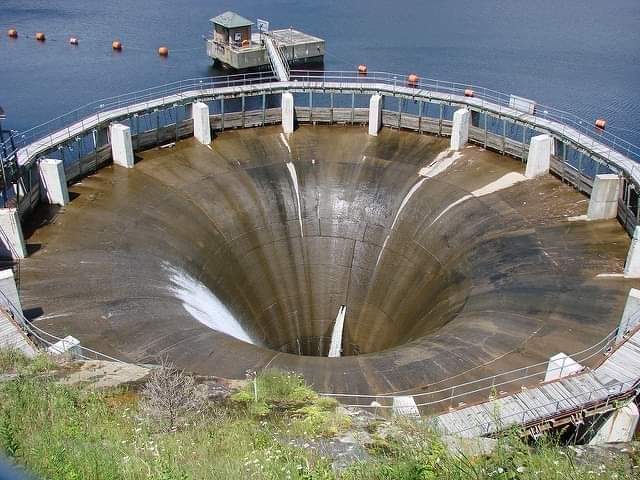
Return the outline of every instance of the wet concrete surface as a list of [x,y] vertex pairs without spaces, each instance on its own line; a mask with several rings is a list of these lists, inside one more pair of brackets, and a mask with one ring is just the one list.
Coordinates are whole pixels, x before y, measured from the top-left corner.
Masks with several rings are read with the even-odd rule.
[[[621,272],[630,240],[617,221],[567,222],[567,217],[587,212],[588,199],[550,175],[499,189],[506,174],[525,172],[520,161],[468,146],[457,161],[447,152],[448,139],[383,129],[378,137],[368,137],[364,128],[303,126],[287,139],[278,127],[225,131],[215,138],[210,148],[190,139],[166,149],[156,149],[141,153],[134,170],[110,166],[70,188],[75,199],[63,209],[39,209],[27,239],[34,253],[21,264],[21,296],[38,326],[59,335],[73,334],[87,346],[131,361],[150,362],[164,354],[180,366],[202,374],[239,378],[248,370],[269,366],[301,372],[318,390],[359,393],[417,391],[426,385],[456,383],[543,360],[560,351],[570,353],[595,343],[617,326],[629,288],[640,282],[614,277],[596,278],[596,274]],[[252,345],[215,331],[196,320],[171,290],[168,266],[198,280],[225,305],[257,345]],[[334,320],[341,304],[347,305],[344,346],[346,357],[332,359],[310,355],[326,353]],[[421,176],[437,158],[437,165],[452,164],[435,176]]]

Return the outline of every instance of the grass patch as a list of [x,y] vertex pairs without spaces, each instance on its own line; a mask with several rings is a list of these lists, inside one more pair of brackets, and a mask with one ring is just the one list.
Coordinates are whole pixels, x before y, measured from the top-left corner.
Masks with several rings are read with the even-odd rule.
[[441,439],[424,425],[402,420],[387,422],[375,420],[367,431],[371,434],[370,458],[339,473],[334,472],[329,460],[301,442],[290,443],[291,438],[306,440],[315,438],[329,445],[332,436],[349,428],[352,420],[333,400],[320,397],[297,375],[271,371],[257,377],[257,402],[253,382],[249,382],[225,404],[206,402],[177,431],[161,431],[148,423],[137,391],[122,389],[99,391],[56,383],[51,376],[36,373],[49,364],[20,358],[11,353],[2,364],[22,372],[14,379],[0,383],[0,451],[42,478],[69,479],[183,479],[222,478],[383,480],[398,479],[547,479],[634,478],[623,470],[578,467],[570,453],[548,440],[541,441],[534,449],[522,442],[515,433],[501,440],[493,455],[470,459],[450,454]]

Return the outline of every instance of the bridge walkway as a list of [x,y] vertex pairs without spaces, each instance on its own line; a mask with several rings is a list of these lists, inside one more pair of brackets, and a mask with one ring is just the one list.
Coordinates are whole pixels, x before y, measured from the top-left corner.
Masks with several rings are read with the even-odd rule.
[[516,425],[530,427],[547,423],[551,425],[558,423],[560,419],[575,417],[576,421],[580,421],[584,413],[608,406],[613,407],[613,402],[637,395],[640,387],[640,329],[637,329],[597,367],[593,369],[586,369],[576,374],[545,383],[539,386],[477,404],[458,409],[435,417],[435,426],[445,434],[452,434],[468,437],[489,436]]

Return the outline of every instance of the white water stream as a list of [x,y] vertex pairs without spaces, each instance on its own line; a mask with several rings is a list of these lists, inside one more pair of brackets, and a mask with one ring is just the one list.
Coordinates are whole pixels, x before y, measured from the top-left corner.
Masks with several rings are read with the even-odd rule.
[[346,305],[341,305],[338,311],[333,330],[332,334],[330,347],[328,357],[340,357],[342,350],[342,342],[344,323],[346,312]]
[[183,302],[182,304],[186,311],[201,323],[212,329],[226,334],[248,343],[256,344],[238,321],[220,300],[203,284],[186,273],[165,262],[162,267],[168,272],[171,284],[167,289],[177,298]]

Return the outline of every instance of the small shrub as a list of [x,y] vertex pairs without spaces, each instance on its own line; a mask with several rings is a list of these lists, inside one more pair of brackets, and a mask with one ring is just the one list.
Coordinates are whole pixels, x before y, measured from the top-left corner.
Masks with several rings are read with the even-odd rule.
[[141,393],[142,397],[141,407],[143,412],[160,423],[165,431],[173,431],[177,429],[179,420],[196,411],[200,403],[195,382],[192,377],[177,369],[174,364],[162,359],[159,367],[152,370],[150,376]]

